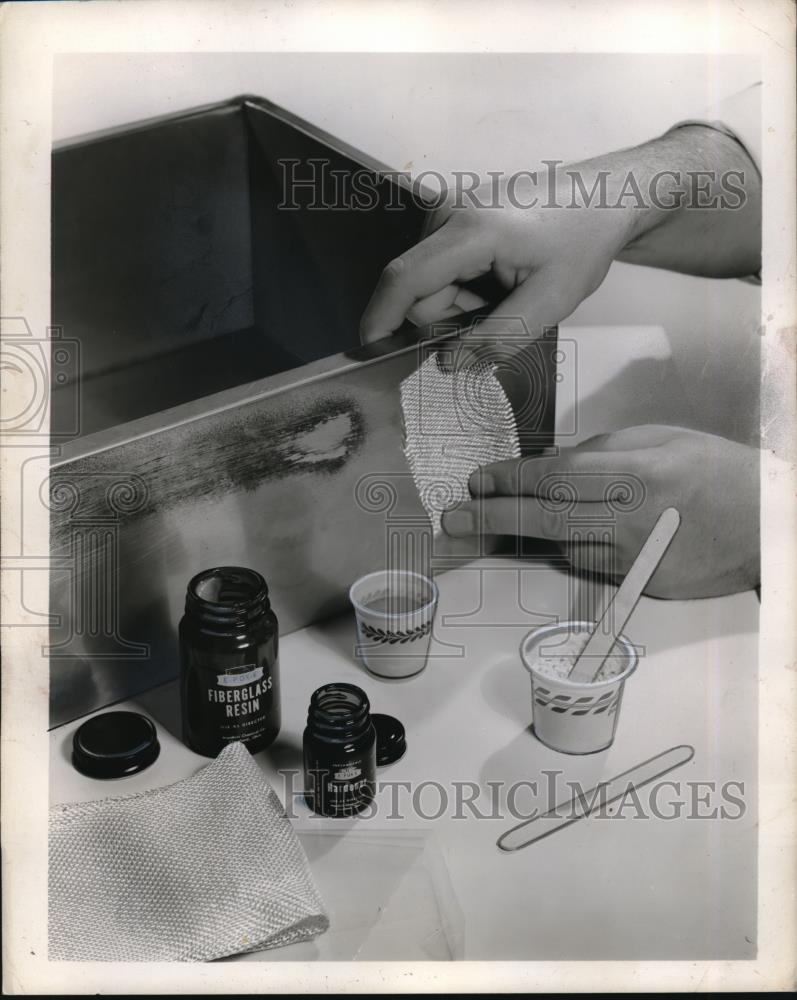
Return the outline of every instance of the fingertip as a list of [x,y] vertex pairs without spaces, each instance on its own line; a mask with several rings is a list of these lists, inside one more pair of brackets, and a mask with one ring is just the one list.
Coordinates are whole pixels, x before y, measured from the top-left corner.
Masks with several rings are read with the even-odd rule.
[[385,338],[390,333],[381,330],[366,318],[365,316],[361,322],[359,331],[360,341],[363,346]]
[[479,467],[469,476],[469,488],[472,495],[489,495],[495,492],[495,482],[491,473],[487,471],[484,467]]
[[441,518],[441,527],[447,534],[455,537],[471,535],[475,532],[475,523],[472,512],[463,508],[458,508],[450,511],[444,512]]

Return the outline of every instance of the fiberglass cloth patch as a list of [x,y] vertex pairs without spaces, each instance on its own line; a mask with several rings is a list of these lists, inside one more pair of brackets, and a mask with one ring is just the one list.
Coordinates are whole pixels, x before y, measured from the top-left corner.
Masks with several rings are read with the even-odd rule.
[[468,480],[475,468],[492,462],[519,457],[520,453],[516,423],[511,406],[491,364],[487,363],[476,364],[455,372],[441,369],[435,352],[400,386],[405,432],[405,454],[424,508],[431,520],[434,534],[441,530],[442,511],[470,498]]
[[243,744],[233,743],[194,776],[167,787],[128,797],[51,807],[49,827],[49,960],[150,961],[208,961],[233,954],[277,947],[312,938],[326,930],[329,922],[311,876],[305,854],[279,800]]

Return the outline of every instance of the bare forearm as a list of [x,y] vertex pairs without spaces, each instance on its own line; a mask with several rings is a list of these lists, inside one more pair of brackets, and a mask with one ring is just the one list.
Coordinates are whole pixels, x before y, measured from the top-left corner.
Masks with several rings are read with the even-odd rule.
[[629,240],[618,255],[619,260],[698,275],[717,277],[740,277],[757,273],[761,265],[761,183],[759,173],[743,147],[731,137],[711,128],[696,125],[683,127],[639,147],[616,154],[619,163],[636,172],[640,188],[647,195],[653,194],[647,207],[635,211]]

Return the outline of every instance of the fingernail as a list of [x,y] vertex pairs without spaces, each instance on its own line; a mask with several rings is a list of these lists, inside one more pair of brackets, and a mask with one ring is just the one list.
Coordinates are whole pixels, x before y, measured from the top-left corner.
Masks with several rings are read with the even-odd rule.
[[457,535],[466,535],[474,533],[474,521],[473,516],[470,511],[460,509],[444,513],[441,522],[443,528],[448,534]]
[[494,493],[495,485],[493,476],[489,473],[477,468],[470,477],[469,486],[471,493],[477,493],[485,495]]

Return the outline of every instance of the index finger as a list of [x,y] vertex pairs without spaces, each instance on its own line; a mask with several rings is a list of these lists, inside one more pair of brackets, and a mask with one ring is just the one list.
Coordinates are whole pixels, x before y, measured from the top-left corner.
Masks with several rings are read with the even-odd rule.
[[360,331],[361,342],[367,343],[387,337],[400,326],[415,302],[439,291],[454,282],[470,280],[489,270],[493,260],[492,248],[486,240],[483,232],[467,232],[446,222],[443,226],[412,248],[390,262],[384,269],[361,320]]

